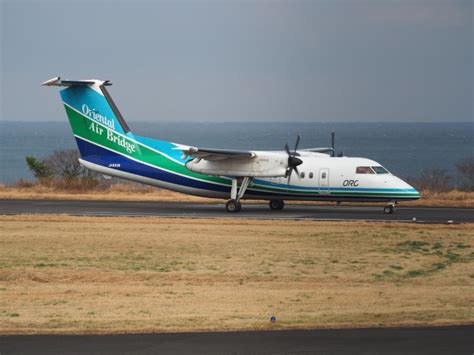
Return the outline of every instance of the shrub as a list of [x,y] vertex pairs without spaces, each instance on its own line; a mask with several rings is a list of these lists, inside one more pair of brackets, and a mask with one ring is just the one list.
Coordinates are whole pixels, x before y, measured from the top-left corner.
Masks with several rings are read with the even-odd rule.
[[36,159],[35,157],[31,156],[26,156],[26,162],[30,170],[37,179],[41,179],[48,178],[52,177],[53,174],[51,170],[48,166],[45,161]]
[[457,170],[460,180],[460,188],[465,191],[474,191],[474,156],[472,156],[459,161],[456,165]]
[[439,168],[432,168],[423,170],[419,177],[409,179],[410,183],[414,185],[419,191],[428,190],[434,192],[445,192],[451,190],[453,187],[452,182],[452,178],[449,174],[447,170]]
[[30,188],[34,186],[35,184],[34,182],[24,179],[18,179],[20,180],[16,181],[15,186],[19,188]]
[[44,162],[45,164],[51,172],[53,176],[64,179],[69,180],[87,177],[91,175],[90,171],[82,166],[79,161],[80,156],[78,151],[74,149],[67,149],[65,150],[57,150],[52,153]]

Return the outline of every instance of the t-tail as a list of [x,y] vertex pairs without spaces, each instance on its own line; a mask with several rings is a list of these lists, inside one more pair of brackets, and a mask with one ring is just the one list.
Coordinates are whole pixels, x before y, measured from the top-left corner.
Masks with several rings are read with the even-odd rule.
[[120,145],[126,153],[139,153],[139,147],[129,141],[127,138],[135,139],[129,127],[112,99],[106,88],[112,84],[108,81],[94,80],[62,80],[59,76],[42,83],[43,86],[58,86],[67,88],[59,91],[82,158],[93,156],[99,156],[103,154],[103,148],[107,148],[111,143],[115,146]]
[[107,86],[111,85],[110,81],[94,80],[63,80],[58,77],[46,81],[41,85],[65,87],[59,92],[81,155],[80,162],[87,168],[108,176],[113,176],[165,188],[183,191],[180,184],[196,184],[194,180],[189,182],[190,177],[199,175],[190,171],[185,166],[185,162],[190,159],[182,155],[182,150],[185,146],[166,141],[133,135],[107,90]]

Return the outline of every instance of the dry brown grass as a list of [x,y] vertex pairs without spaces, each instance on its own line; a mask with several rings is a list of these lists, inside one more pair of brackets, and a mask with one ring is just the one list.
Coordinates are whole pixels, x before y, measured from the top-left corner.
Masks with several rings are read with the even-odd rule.
[[[466,324],[474,322],[474,280],[473,225],[442,225],[343,223],[300,221],[210,220],[108,217],[37,216],[0,216],[0,333],[90,333],[186,331],[252,329]],[[277,316],[277,323],[268,322],[271,315]]]
[[439,207],[443,206],[448,207],[467,207],[474,208],[474,192],[455,190],[446,192],[440,192],[422,191],[421,193],[422,199],[415,201],[404,202],[403,205],[428,206]]
[[[139,184],[123,183],[114,184],[107,188],[95,190],[77,189],[68,190],[59,188],[55,185],[31,184],[27,183],[20,187],[12,187],[0,184],[0,199],[27,199],[90,200],[157,201],[210,202],[216,201],[214,199],[204,198],[156,188]],[[402,202],[401,205],[413,206],[452,207],[474,207],[474,192],[468,192],[453,190],[453,191],[441,193],[433,193],[429,191],[423,191],[421,200]],[[329,203],[316,201],[304,202],[298,201],[296,202],[288,201],[288,203],[299,203],[315,205],[326,205]],[[254,201],[247,201],[248,204]],[[351,203],[345,203],[344,204],[351,205]]]
[[144,185],[138,184],[116,183],[107,188],[96,190],[82,190],[78,189],[70,190],[59,189],[55,186],[38,184],[32,184],[30,187],[27,183],[24,187],[12,187],[0,184],[0,199],[41,199],[64,200],[90,200],[131,201],[182,201],[211,202],[216,200],[188,195]]

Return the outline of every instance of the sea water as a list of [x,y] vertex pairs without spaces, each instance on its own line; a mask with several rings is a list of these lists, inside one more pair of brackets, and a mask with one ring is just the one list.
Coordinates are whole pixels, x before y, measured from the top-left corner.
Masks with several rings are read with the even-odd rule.
[[[297,133],[301,136],[300,148],[327,147],[331,145],[331,132],[336,131],[336,150],[348,156],[365,157],[376,160],[397,176],[403,177],[419,175],[425,168],[445,168],[454,175],[456,163],[462,159],[474,155],[474,122],[453,123],[335,123],[313,122],[233,122],[227,123],[205,122],[128,122],[134,134],[198,147],[249,150],[283,150],[286,142],[293,149]],[[10,184],[21,178],[31,179],[25,160],[26,156],[31,155],[40,158],[45,158],[55,150],[75,148],[75,141],[70,128],[67,122],[16,122],[0,121],[0,182]]]

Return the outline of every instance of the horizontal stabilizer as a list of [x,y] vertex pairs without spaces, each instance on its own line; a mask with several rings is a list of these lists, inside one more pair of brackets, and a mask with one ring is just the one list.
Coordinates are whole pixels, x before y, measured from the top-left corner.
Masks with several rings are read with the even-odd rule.
[[113,84],[108,80],[104,81],[96,80],[63,80],[62,81],[60,77],[56,77],[46,81],[41,84],[43,86],[61,86],[65,87],[72,86],[85,86],[97,84],[107,86],[109,86]]

